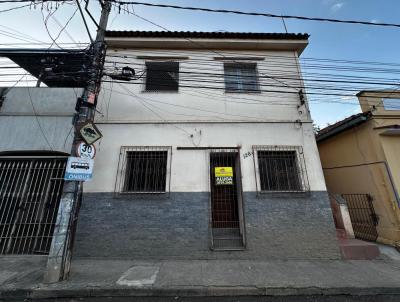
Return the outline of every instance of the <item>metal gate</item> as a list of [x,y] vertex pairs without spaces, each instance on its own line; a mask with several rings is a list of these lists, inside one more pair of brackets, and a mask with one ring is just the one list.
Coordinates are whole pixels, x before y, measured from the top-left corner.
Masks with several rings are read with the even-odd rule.
[[371,241],[376,241],[378,234],[376,228],[378,224],[378,218],[375,213],[372,201],[373,201],[371,195],[367,194],[343,194],[342,197],[346,200],[354,232],[356,238]]
[[0,157],[0,254],[48,254],[50,247],[56,218],[64,182],[63,179],[66,162],[66,158],[60,157]]
[[242,204],[239,157],[239,153],[237,149],[213,149],[210,153],[210,173],[211,195],[211,221],[213,245],[213,249],[226,250],[230,250],[243,249],[244,245],[243,230],[243,221]]

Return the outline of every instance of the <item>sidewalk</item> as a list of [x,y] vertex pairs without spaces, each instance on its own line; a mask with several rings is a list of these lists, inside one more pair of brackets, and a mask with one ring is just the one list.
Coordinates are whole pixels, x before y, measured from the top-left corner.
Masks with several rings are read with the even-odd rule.
[[[386,295],[384,301],[400,300],[400,261],[389,260],[327,261],[229,261],[213,260],[144,262],[140,261],[88,259],[74,259],[69,280],[51,285],[41,284],[41,277],[44,267],[38,258],[34,261],[25,260],[25,272],[13,273],[11,264],[7,269],[3,269],[4,262],[0,262],[1,267],[0,280],[0,300],[9,301],[15,298],[22,300],[26,298],[30,301],[55,298],[77,298],[93,298],[89,301],[98,301],[102,297],[126,298],[131,297],[170,297],[176,299],[184,297],[215,297],[228,296],[232,297],[289,296],[333,296],[337,297],[349,295],[367,297],[378,295]],[[9,279],[5,278],[8,273]],[[17,265],[21,271],[21,266]]]

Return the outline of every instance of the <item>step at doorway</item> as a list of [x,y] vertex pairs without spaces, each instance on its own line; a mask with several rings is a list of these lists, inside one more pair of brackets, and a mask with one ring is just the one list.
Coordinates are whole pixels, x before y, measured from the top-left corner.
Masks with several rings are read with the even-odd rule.
[[241,179],[239,157],[239,153],[237,149],[229,149],[227,150],[212,150],[210,153],[210,170],[211,204],[212,248],[215,250],[243,250],[245,245],[244,238],[244,232]]

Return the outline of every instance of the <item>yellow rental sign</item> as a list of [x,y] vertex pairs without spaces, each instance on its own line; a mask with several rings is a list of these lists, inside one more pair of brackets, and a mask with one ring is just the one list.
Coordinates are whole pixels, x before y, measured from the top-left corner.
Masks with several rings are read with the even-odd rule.
[[231,167],[215,167],[215,177],[233,177],[233,168]]

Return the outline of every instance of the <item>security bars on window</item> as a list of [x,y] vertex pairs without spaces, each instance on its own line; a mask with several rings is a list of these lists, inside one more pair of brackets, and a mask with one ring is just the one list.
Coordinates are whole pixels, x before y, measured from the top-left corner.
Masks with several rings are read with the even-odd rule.
[[151,92],[164,91],[178,91],[179,87],[179,62],[146,62],[146,76],[145,91]]
[[304,192],[309,190],[309,185],[304,158],[302,146],[253,146],[253,149],[256,172],[257,188],[259,193],[286,192]]
[[165,193],[169,192],[170,172],[171,147],[159,147],[145,146],[143,147],[121,147],[118,172],[116,184],[116,192],[122,194],[136,194],[159,193]]
[[257,69],[257,65],[254,63],[225,63],[224,66],[225,88],[225,92],[260,92],[259,87]]

